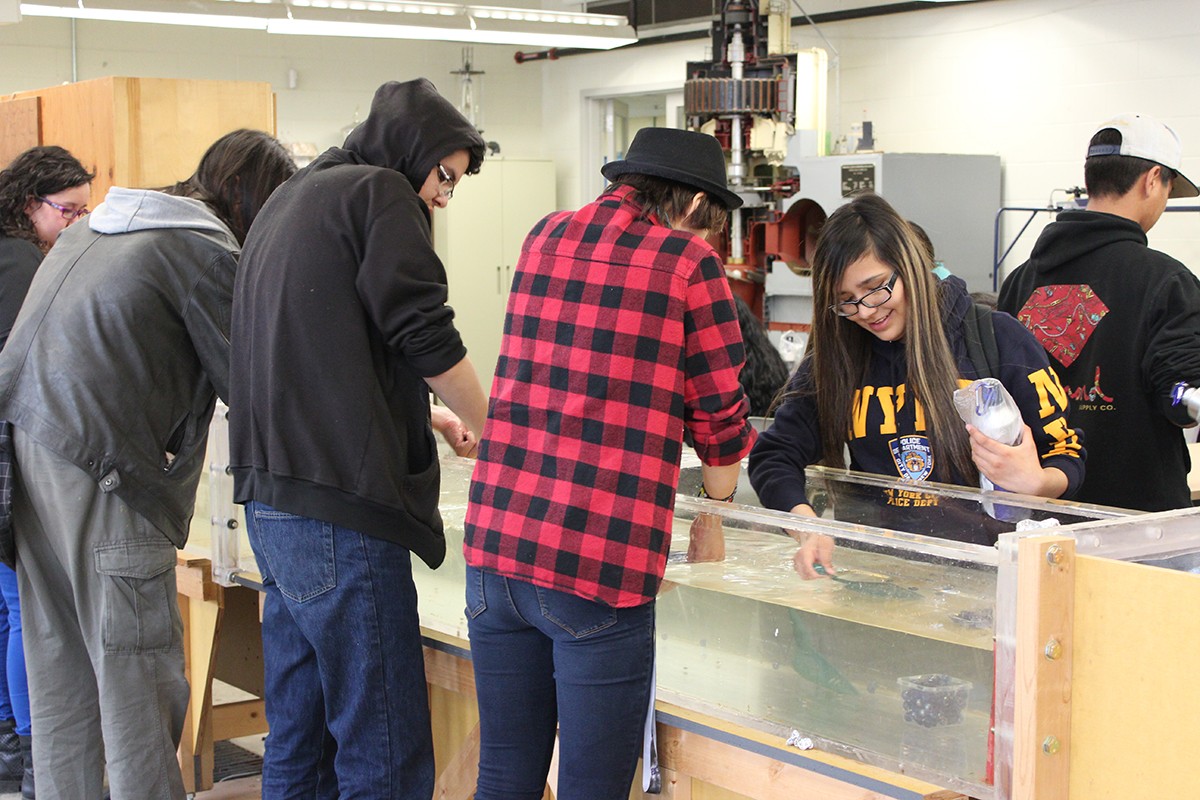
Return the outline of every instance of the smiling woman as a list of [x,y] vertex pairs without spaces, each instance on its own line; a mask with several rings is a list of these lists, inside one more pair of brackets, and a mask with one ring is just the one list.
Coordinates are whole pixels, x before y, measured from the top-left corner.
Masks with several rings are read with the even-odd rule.
[[[1058,394],[1043,389],[1057,381],[1041,346],[1022,325],[1006,315],[984,313],[982,324],[992,326],[999,352],[998,367],[974,363],[966,339],[980,334],[967,321],[980,319],[961,279],[951,275],[941,280],[934,275],[931,256],[902,217],[882,197],[864,193],[832,213],[821,232],[813,256],[814,302],[825,311],[814,316],[808,349],[775,416],[775,425],[761,436],[750,457],[750,479],[766,507],[812,516],[805,488],[804,468],[814,463],[843,468],[848,447],[852,468],[909,480],[975,485],[981,473],[1010,491],[1053,497],[1071,494],[1083,480],[1083,450],[1066,421],[1066,398],[1041,400]],[[952,394],[960,385],[983,376],[998,378],[1015,398],[1022,412],[1024,437],[1014,446],[997,444],[960,420],[953,406]],[[831,544],[820,537],[802,537],[803,547],[795,565],[804,577],[816,577],[814,561],[830,568]]]

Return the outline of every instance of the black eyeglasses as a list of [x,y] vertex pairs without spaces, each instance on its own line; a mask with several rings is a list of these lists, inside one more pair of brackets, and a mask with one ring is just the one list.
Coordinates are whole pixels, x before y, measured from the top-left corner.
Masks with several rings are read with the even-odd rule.
[[68,221],[72,221],[83,215],[88,213],[89,209],[85,206],[78,208],[72,208],[54,202],[44,197],[39,196],[36,199],[45,204],[58,211],[62,218]]
[[439,188],[440,195],[448,200],[453,197],[455,182],[453,177],[445,167],[440,162],[437,166],[438,176],[441,182]]
[[891,298],[894,285],[899,277],[898,272],[894,271],[888,281],[883,285],[865,294],[857,300],[844,301],[829,307],[838,317],[851,317],[857,314],[860,306],[873,309],[883,305]]

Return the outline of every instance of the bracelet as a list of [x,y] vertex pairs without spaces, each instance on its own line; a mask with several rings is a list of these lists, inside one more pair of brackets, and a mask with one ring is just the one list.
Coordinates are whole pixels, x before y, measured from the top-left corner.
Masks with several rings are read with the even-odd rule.
[[736,495],[737,491],[736,487],[727,497],[721,498],[712,497],[706,490],[702,482],[697,497],[711,499],[718,502],[722,502],[731,503]]

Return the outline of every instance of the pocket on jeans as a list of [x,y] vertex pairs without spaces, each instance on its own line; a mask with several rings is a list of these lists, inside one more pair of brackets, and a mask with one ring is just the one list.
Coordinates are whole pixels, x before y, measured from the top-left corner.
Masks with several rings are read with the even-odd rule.
[[173,610],[177,602],[174,569],[176,562],[176,548],[169,542],[160,538],[152,540],[135,540],[99,546],[94,549],[95,567],[98,574],[105,576],[102,582],[102,639],[105,652],[112,654],[133,654],[167,650],[173,646],[174,617]]
[[484,591],[484,571],[468,565],[466,572],[465,589],[466,604],[465,613],[470,619],[475,619],[486,610],[487,606]]
[[255,534],[271,575],[282,594],[294,602],[300,603],[310,600],[334,589],[337,583],[334,556],[333,525],[323,521],[279,511],[256,503],[253,512]]
[[578,639],[581,639],[610,627],[617,622],[617,613],[615,609],[602,603],[591,601],[569,593],[539,587],[535,587],[541,612],[544,618]]

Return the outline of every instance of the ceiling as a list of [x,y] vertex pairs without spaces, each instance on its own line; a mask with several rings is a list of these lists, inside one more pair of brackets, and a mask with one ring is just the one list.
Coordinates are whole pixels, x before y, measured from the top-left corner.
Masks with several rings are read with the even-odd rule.
[[[716,18],[725,4],[725,0],[623,0],[541,0],[541,6],[571,6],[587,11],[635,16],[631,21],[640,29],[683,26],[689,23],[705,24]],[[792,18],[799,19],[808,16],[816,20],[871,16],[926,8],[941,2],[977,2],[981,0],[789,0],[786,4]],[[535,4],[538,0],[523,0]]]

